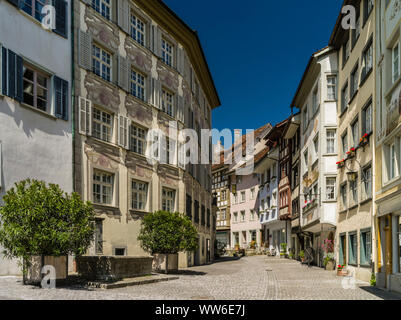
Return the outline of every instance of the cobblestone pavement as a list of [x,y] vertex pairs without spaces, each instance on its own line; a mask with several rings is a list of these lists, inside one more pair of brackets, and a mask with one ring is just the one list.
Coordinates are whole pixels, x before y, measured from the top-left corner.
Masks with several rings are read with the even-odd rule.
[[314,267],[301,266],[299,262],[282,259],[268,258],[264,256],[248,257],[237,260],[218,262],[211,265],[186,269],[180,272],[180,280],[111,290],[89,290],[82,287],[59,288],[54,290],[37,288],[30,286],[22,286],[21,279],[6,277],[0,278],[0,299],[47,299],[58,300],[63,299],[110,300],[127,299],[188,300],[192,299],[201,300],[306,300],[366,300],[401,299],[401,295],[386,292],[376,288],[371,288],[368,283],[362,282],[353,283],[350,279],[337,277],[334,272],[330,272]]

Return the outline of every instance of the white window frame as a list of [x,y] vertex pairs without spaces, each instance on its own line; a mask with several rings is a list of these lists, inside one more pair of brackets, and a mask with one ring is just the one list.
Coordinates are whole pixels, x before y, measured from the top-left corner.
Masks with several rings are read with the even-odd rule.
[[[113,136],[113,130],[114,118],[112,114],[104,111],[95,107],[92,108],[93,115],[92,118],[93,123],[92,126],[92,136],[103,141],[110,142],[112,142]],[[94,131],[97,123],[100,127],[100,135],[99,135]],[[106,122],[103,117],[105,115],[110,117],[110,123]],[[97,113],[100,113],[100,119],[96,119]],[[104,128],[106,128],[106,133],[104,129]]]
[[241,191],[241,203],[247,202],[246,201],[246,192],[245,191]]
[[140,72],[134,69],[131,69],[130,82],[130,91],[133,96],[143,101],[147,100],[146,99],[146,76]]
[[175,204],[176,190],[163,187],[162,190],[162,210],[165,211],[170,212],[174,212],[175,210]]
[[[92,193],[93,203],[103,205],[113,205],[114,186],[115,174],[104,171],[95,169],[94,171],[93,169],[92,182],[93,186]],[[95,193],[99,195],[100,201],[96,201]],[[99,192],[95,192],[96,190],[95,185],[99,185]],[[109,197],[110,201],[104,201],[104,197]],[[100,181],[94,177],[97,175],[100,179]],[[105,181],[104,177],[105,179],[110,178],[110,181]],[[110,191],[109,195],[107,194],[106,190]]]
[[[134,179],[131,179],[131,209],[134,210],[145,211],[147,207],[148,193],[149,187],[149,183],[147,182],[142,181]],[[136,207],[134,204],[135,200],[137,202]]]
[[171,92],[163,88],[162,91],[162,103],[161,107],[162,111],[169,115],[169,116],[174,117],[174,93]]
[[[334,201],[337,199],[336,188],[336,177],[331,176],[327,176],[329,177],[326,177],[326,200],[329,201]],[[334,182],[329,184],[329,181]],[[330,191],[329,189],[330,187]]]
[[[110,20],[112,9],[112,7],[111,0],[92,0],[91,3],[92,8],[97,12],[107,19]],[[96,2],[98,1],[99,3],[99,7],[96,6]]]
[[[336,129],[326,129],[326,153],[329,154],[335,154],[336,152]],[[332,146],[332,149],[329,147]]]
[[171,67],[173,67],[174,63],[174,45],[169,41],[164,38],[162,38],[161,42],[162,60],[164,63]]
[[[50,78],[47,74],[29,65],[23,64],[23,88],[24,92],[23,103],[37,109],[47,113],[51,113],[50,106],[50,94],[49,90]],[[32,85],[32,91],[33,105],[29,104],[25,99],[25,83],[28,83]],[[37,103],[38,99],[46,102],[45,110],[39,108]],[[42,97],[38,98],[38,90],[42,90],[46,91],[46,101]],[[33,80],[25,78],[25,71],[28,70],[32,71]],[[38,75],[46,80],[46,86],[39,84],[38,79]]]
[[[392,51],[392,82],[395,83],[398,79],[400,76],[400,70],[401,72],[400,65],[400,43],[399,41],[393,46]],[[397,71],[396,69],[395,62],[397,62],[398,66]],[[397,56],[395,56],[395,50],[397,47]]]
[[112,54],[105,50],[103,48],[96,44],[92,44],[92,56],[91,54],[92,62],[92,69],[93,73],[94,73],[103,79],[110,82],[112,81]]
[[136,12],[131,11],[130,18],[130,34],[133,39],[139,44],[143,46],[146,46],[146,23],[140,18],[134,13]]
[[[131,124],[130,133],[130,150],[135,153],[142,155],[146,155],[147,140],[147,130],[133,123]],[[142,149],[142,153],[141,150],[139,150]]]
[[[337,96],[336,87],[337,89],[337,76],[333,75],[328,75],[327,78],[327,100],[331,101],[335,101]],[[333,83],[332,81],[331,83],[330,79],[334,79]],[[334,92],[331,92],[331,90],[334,90]],[[331,94],[334,93],[334,95]]]

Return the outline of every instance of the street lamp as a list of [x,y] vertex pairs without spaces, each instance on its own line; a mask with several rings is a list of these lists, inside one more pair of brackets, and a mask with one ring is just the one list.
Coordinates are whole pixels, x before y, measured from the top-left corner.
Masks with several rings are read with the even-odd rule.
[[352,171],[348,171],[350,172],[347,172],[348,181],[353,182],[355,182],[357,179],[357,172]]

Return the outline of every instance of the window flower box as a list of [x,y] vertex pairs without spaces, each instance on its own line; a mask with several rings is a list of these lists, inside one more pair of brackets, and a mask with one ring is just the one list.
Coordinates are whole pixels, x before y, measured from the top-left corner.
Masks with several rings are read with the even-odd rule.
[[350,159],[355,157],[356,150],[353,146],[346,154],[347,154],[347,159]]
[[361,137],[359,145],[361,147],[367,146],[365,145],[369,144],[369,134],[366,133]]
[[343,168],[345,165],[345,159],[342,159],[342,160],[336,163],[339,169]]

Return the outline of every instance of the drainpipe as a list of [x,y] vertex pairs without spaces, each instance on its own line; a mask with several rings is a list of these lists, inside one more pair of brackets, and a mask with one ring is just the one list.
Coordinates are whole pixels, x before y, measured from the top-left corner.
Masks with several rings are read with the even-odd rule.
[[74,38],[74,0],[71,0],[71,24],[70,22],[71,28],[71,57],[72,61],[71,66],[71,80],[72,78],[71,85],[71,110],[72,132],[72,167],[73,191],[76,192],[75,177],[75,116],[74,118],[75,112],[75,98],[74,100],[75,92],[75,74],[74,70],[75,66],[74,43],[75,39]]

